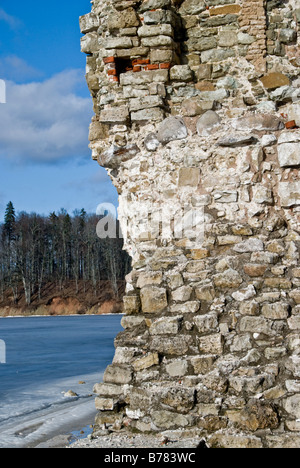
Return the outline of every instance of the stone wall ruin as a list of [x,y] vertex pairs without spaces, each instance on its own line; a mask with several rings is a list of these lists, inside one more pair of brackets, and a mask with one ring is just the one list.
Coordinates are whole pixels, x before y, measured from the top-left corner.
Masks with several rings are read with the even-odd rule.
[[97,413],[95,435],[111,431],[159,432],[171,436],[191,436],[204,440],[209,447],[251,448],[300,447],[300,182],[299,178],[300,156],[300,52],[300,4],[295,0],[93,0],[91,13],[80,18],[82,49],[87,55],[87,81],[93,100],[95,113],[90,128],[92,157],[107,169],[119,195],[119,215],[126,249],[132,258],[132,273],[128,276],[122,323],[124,330],[115,340],[116,351],[113,362],[106,370],[103,382],[95,385]]

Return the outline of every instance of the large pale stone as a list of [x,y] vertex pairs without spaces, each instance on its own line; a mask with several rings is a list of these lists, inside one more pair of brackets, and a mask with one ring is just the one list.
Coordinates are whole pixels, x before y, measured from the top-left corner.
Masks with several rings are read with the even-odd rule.
[[276,131],[284,128],[284,125],[281,119],[271,114],[249,114],[251,115],[244,116],[233,120],[232,123],[233,128],[240,131],[251,131],[255,130],[260,131]]
[[211,110],[209,110],[198,119],[197,124],[197,129],[198,135],[203,136],[207,136],[217,131],[220,126],[221,120],[221,119],[217,113]]
[[229,269],[218,275],[216,275],[213,277],[215,285],[216,286],[223,289],[230,288],[235,288],[239,287],[243,280],[237,271],[236,271],[232,269]]
[[278,148],[278,155],[279,163],[281,167],[285,167],[300,166],[300,140],[299,142],[285,143],[279,145]]
[[141,289],[141,296],[142,308],[143,312],[148,313],[152,313],[159,312],[165,309],[168,305],[166,289],[153,286],[147,286]]
[[174,140],[178,140],[186,138],[188,134],[187,128],[182,118],[178,117],[169,117],[163,121],[160,125],[158,130],[157,137],[160,143],[165,144],[169,142]]
[[290,307],[288,304],[280,303],[276,303],[272,304],[267,304],[262,307],[262,313],[266,318],[276,320],[283,320],[288,318],[289,314]]
[[121,366],[111,365],[106,368],[103,379],[105,383],[120,384],[127,384],[131,382],[132,381],[133,373],[131,367],[127,366]]
[[179,330],[180,324],[181,319],[182,321],[182,317],[178,316],[176,317],[165,317],[155,320],[151,325],[149,329],[150,334],[153,335],[164,335],[177,334]]
[[278,192],[280,199],[282,207],[288,208],[296,205],[300,205],[300,181],[296,181],[294,182],[280,182]]
[[217,333],[218,334],[209,335],[202,337],[199,338],[199,348],[200,352],[207,354],[215,354],[219,355],[223,353],[223,338],[221,334]]
[[158,353],[149,353],[149,354],[141,358],[134,361],[133,366],[135,371],[139,371],[150,368],[151,367],[159,364],[159,358]]

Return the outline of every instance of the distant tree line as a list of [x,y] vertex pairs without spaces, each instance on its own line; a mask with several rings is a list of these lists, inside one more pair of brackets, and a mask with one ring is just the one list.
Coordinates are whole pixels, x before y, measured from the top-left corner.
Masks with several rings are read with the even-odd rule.
[[76,210],[71,217],[63,208],[57,213],[53,212],[47,217],[33,213],[29,214],[24,212],[17,215],[12,202],[8,202],[5,213],[4,221],[0,226],[0,300],[7,288],[11,290],[15,302],[17,302],[21,287],[25,295],[26,305],[31,304],[33,294],[37,294],[40,300],[42,295],[43,285],[47,283],[56,283],[58,288],[62,290],[66,282],[73,280],[76,294],[80,284],[91,285],[96,296],[102,280],[110,281],[116,298],[118,295],[118,282],[124,279],[130,268],[130,260],[128,256],[122,249],[123,241],[120,237],[113,239],[100,239],[96,233],[96,227],[100,218],[96,215],[87,214],[84,209]]

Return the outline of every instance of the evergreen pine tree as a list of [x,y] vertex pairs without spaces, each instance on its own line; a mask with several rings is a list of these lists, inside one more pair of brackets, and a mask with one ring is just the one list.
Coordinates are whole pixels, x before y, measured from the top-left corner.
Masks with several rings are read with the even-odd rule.
[[5,213],[4,224],[3,231],[4,235],[8,241],[9,243],[14,239],[15,229],[16,219],[15,210],[12,202],[8,202]]

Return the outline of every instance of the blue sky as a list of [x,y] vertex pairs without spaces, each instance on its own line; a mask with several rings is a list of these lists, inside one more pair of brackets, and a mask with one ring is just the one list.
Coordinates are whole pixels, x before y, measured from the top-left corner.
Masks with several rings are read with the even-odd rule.
[[34,0],[0,0],[0,79],[5,80],[7,93],[7,104],[0,104],[0,220],[2,220],[6,204],[11,200],[14,204],[17,212],[24,211],[45,214],[65,208],[71,213],[76,209],[85,208],[87,212],[95,213],[98,204],[106,202],[117,204],[117,193],[104,169],[91,159],[91,152],[88,146],[88,127],[93,114],[91,98],[85,80],[85,55],[80,52],[80,43],[79,16],[87,13],[91,10],[90,0],[53,0],[47,3]]

